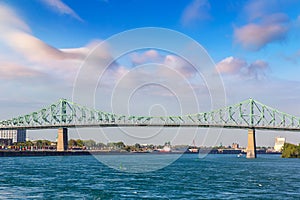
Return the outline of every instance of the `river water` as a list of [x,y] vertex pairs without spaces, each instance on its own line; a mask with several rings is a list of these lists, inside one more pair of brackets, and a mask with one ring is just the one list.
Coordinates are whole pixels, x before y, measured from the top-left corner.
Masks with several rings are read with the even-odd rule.
[[[300,199],[300,159],[283,159],[278,155],[261,155],[256,159],[251,160],[244,158],[239,158],[235,155],[210,155],[200,159],[196,153],[182,156],[173,163],[159,170],[143,173],[125,173],[120,165],[120,170],[113,169],[101,163],[93,156],[23,157],[1,157],[0,174],[0,199],[244,199]],[[176,155],[103,155],[113,160],[116,156],[124,160],[131,159],[147,159],[153,156],[162,158]]]

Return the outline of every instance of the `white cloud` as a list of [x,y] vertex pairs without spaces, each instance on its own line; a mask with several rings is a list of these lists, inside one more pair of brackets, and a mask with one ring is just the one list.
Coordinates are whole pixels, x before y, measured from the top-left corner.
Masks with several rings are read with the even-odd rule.
[[[167,70],[162,70],[156,73],[162,74],[161,73],[166,75],[167,76],[168,76],[168,72],[169,70],[173,70],[185,77],[187,78],[191,78],[196,72],[196,71],[192,65],[180,57],[175,55],[171,54],[162,53],[156,50],[151,49],[146,51],[142,53],[131,53],[129,56],[134,66],[150,63],[165,65],[165,69]],[[164,68],[159,68],[162,69]]]
[[278,13],[267,16],[263,17],[258,23],[250,23],[240,27],[236,27],[234,30],[234,37],[236,42],[246,49],[255,51],[259,50],[268,44],[273,42],[280,41],[284,40],[288,34],[289,28],[289,18],[284,14]]
[[27,59],[31,61],[45,62],[51,60],[76,59],[82,59],[84,55],[80,55],[80,48],[76,51],[68,52],[70,51],[65,51],[65,52],[55,48],[45,43],[39,39],[30,34],[20,31],[15,30],[15,31],[12,30],[7,32],[1,36],[6,44],[11,48],[17,52],[21,54]]
[[83,21],[75,11],[73,10],[67,5],[60,0],[42,0],[42,2],[51,8],[51,9],[60,14],[64,14],[69,15],[76,19],[80,21]]
[[246,60],[245,62],[244,60],[237,58],[235,58],[231,56],[224,59],[217,64],[217,70],[219,73],[226,74],[236,74],[240,72],[241,68],[243,68],[247,66]]
[[42,76],[43,75],[42,73],[38,71],[33,69],[27,68],[25,66],[21,66],[15,63],[7,62],[3,62],[2,60],[0,70],[0,80],[7,80],[24,78],[25,77],[30,79],[36,77]]
[[0,4],[0,27],[2,32],[0,36],[0,40],[9,47],[15,51],[23,55],[27,60],[34,61],[48,61],[54,59],[54,60],[71,59],[82,59],[83,55],[82,54],[86,53],[83,48],[75,49],[71,51],[66,49],[67,50],[60,50],[53,47],[45,43],[31,34],[29,26],[11,9],[8,7]]
[[290,29],[291,22],[289,18],[286,14],[282,13],[282,6],[279,0],[274,0],[262,1],[258,0],[250,0],[245,5],[242,13],[246,16],[247,21],[246,24],[234,27],[234,41],[245,49],[255,51],[259,50],[271,43],[283,41],[285,40],[287,36]]
[[186,78],[190,78],[194,76],[197,73],[194,67],[189,63],[183,59],[177,56],[173,55],[166,55],[164,61],[164,65],[165,65],[174,70],[182,76]]
[[143,63],[150,62],[161,62],[163,60],[163,56],[161,56],[158,52],[158,51],[151,49],[152,50],[148,50],[142,53],[137,53],[135,52],[130,55],[131,61],[134,65],[145,64]]
[[211,17],[208,11],[210,10],[210,5],[208,1],[206,0],[193,0],[192,3],[191,3],[185,8],[181,17],[181,23],[185,26],[190,25],[197,21],[206,20],[211,18]]
[[243,59],[237,58],[231,56],[224,59],[218,63],[217,64],[216,70],[220,73],[224,75],[235,75],[248,79],[262,79],[266,76],[266,72],[269,68],[269,64],[266,62],[262,60],[257,60],[249,64]]

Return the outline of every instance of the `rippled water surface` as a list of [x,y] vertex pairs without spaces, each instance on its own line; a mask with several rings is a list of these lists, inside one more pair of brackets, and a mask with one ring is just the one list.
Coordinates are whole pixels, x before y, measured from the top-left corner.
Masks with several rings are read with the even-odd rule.
[[[234,155],[210,155],[200,160],[196,154],[184,155],[172,164],[159,170],[145,173],[127,173],[122,171],[122,166],[119,167],[121,171],[110,168],[100,162],[93,156],[40,157],[9,157],[1,158],[0,173],[0,199],[112,199],[218,199],[222,198],[231,199],[241,198],[278,199],[300,199],[300,159],[282,159],[277,155],[260,155],[258,159],[249,160],[245,158],[238,158]],[[126,160],[135,158],[141,160],[150,158],[148,155],[103,155],[112,160],[116,157]],[[151,156],[158,156],[158,160],[177,155],[149,155]]]

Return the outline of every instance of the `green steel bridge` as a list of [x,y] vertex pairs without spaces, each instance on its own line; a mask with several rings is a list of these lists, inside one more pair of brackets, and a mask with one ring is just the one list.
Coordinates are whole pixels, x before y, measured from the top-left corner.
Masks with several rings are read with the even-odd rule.
[[46,107],[32,113],[6,120],[0,121],[0,130],[39,129],[48,129],[55,128],[59,129],[58,134],[58,150],[67,150],[67,128],[84,127],[151,127],[155,126],[166,127],[204,127],[248,129],[248,140],[247,157],[252,158],[256,158],[255,129],[277,130],[288,131],[300,131],[300,118],[280,111],[270,107],[250,98],[237,104],[229,106],[208,112],[198,113],[179,116],[129,116],[112,113],[109,113],[86,107],[64,99],[62,99]]
[[252,99],[247,100],[234,105],[207,112],[177,116],[128,116],[105,112],[89,108],[61,98],[59,101],[37,111],[10,119],[6,120],[0,121],[0,130],[23,129],[46,129],[63,127],[67,128],[82,127],[91,127],[95,126],[106,127],[112,127],[127,126],[131,127],[142,126],[155,126],[178,127],[211,127],[228,128],[249,129],[253,128],[258,129],[281,130],[296,131],[300,131],[300,118],[280,111],[276,109],[272,108]]

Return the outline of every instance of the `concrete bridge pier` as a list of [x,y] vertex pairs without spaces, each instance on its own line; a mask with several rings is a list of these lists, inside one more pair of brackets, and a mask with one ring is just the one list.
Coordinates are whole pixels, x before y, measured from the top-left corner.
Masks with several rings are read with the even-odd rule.
[[58,130],[57,145],[57,151],[66,151],[68,148],[68,129],[66,128],[59,128]]
[[256,158],[256,147],[255,134],[255,130],[253,127],[252,129],[248,129],[248,140],[247,153],[246,158]]

